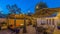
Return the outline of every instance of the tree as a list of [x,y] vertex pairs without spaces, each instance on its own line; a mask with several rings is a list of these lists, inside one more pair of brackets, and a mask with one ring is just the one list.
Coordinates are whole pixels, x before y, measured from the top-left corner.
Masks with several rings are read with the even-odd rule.
[[[35,10],[35,14],[38,14],[35,16],[39,16],[37,15],[43,16],[43,13],[45,16],[46,12],[49,12],[42,8],[48,8],[47,4],[43,2],[41,2],[37,4]],[[42,11],[41,12],[41,10],[42,10]]]
[[36,5],[36,10],[39,10],[44,8],[48,8],[47,4],[43,2],[41,2]]
[[[45,12],[45,9],[43,12],[41,11],[40,10],[44,8],[48,8],[47,4],[43,2],[41,2],[37,4],[35,10],[35,14],[38,14],[39,15],[41,13],[42,14],[46,13]],[[41,12],[39,14],[38,11],[39,12]],[[36,16],[37,16],[37,15],[36,15]]]
[[46,3],[42,2],[40,2],[40,3],[36,5],[36,12],[35,13],[36,17],[48,17],[55,13],[56,11],[57,13],[57,10],[50,8],[52,9],[48,8],[48,7]]
[[14,12],[19,12],[17,13],[21,14],[21,8],[18,8],[16,4],[14,4],[13,6],[12,4],[12,8],[16,11]]
[[9,5],[7,5],[7,9],[8,9],[10,13],[12,13],[16,14],[18,12],[20,15],[21,13],[21,8],[18,8],[16,4],[15,4],[11,6]]

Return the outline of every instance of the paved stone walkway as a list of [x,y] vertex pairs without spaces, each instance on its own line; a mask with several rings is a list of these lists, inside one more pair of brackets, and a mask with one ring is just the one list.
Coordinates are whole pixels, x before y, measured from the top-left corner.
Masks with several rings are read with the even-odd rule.
[[[36,33],[35,28],[32,26],[27,26],[27,33],[24,34],[37,34]],[[20,34],[23,34],[22,31],[23,33],[23,29],[22,28]]]
[[[27,26],[27,33],[23,33],[23,29],[20,30],[20,34],[36,34],[35,28],[32,26]],[[1,29],[0,34],[14,34],[16,33],[11,33],[11,31],[7,30],[2,30]]]
[[[27,33],[23,33],[23,29],[20,30],[20,34],[36,34],[35,28],[31,26],[27,26]],[[11,31],[7,30],[2,30],[1,29],[0,34],[14,34],[16,33],[11,33]],[[60,34],[60,30],[56,29],[55,29],[53,33],[54,34]]]

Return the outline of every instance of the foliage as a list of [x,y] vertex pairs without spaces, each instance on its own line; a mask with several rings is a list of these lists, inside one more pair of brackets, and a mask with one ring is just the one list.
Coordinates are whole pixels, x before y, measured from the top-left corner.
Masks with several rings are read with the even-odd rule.
[[36,8],[37,7],[39,7],[35,9],[38,10],[45,8],[48,8],[47,4],[43,2],[39,2],[41,3],[37,4]]
[[43,8],[47,8],[47,7],[46,3],[41,2],[39,5],[41,9]]
[[14,14],[19,13],[20,15],[21,11],[21,8],[17,8],[19,7],[15,4],[11,6],[9,5],[6,6],[9,11],[9,12]]
[[6,24],[6,22],[2,22],[1,24]]

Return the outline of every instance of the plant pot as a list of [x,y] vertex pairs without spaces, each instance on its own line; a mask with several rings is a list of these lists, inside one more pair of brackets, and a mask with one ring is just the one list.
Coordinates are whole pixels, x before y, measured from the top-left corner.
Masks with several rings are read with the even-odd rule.
[[58,26],[57,27],[60,31],[60,26]]

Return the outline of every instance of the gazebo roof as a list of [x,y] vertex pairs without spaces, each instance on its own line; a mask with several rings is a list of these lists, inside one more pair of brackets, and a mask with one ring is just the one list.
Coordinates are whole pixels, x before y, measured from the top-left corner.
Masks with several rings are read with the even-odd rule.
[[13,18],[20,19],[18,18],[23,19],[25,16],[25,18],[29,18],[29,16],[22,14],[13,14],[9,15],[9,18]]

